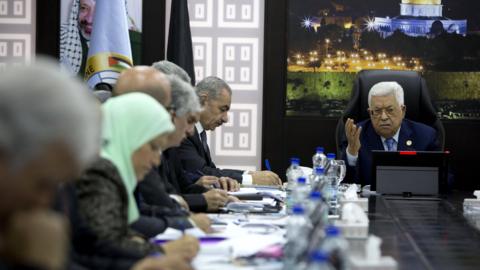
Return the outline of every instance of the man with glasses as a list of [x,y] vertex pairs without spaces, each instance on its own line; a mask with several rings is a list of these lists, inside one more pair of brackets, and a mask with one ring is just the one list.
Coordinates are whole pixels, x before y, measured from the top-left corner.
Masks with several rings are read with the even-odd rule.
[[404,104],[404,92],[401,86],[396,82],[381,82],[374,85],[369,92],[368,99],[370,119],[364,121],[357,124],[350,118],[346,121],[345,128],[346,137],[347,141],[342,143],[342,154],[347,163],[347,175],[346,179],[364,185],[370,183],[372,177],[371,172],[371,165],[372,159],[371,154],[371,150],[399,151],[409,150],[416,151],[436,151],[440,149],[437,139],[436,131],[432,128],[426,125],[406,119],[404,119],[406,111],[406,107]]

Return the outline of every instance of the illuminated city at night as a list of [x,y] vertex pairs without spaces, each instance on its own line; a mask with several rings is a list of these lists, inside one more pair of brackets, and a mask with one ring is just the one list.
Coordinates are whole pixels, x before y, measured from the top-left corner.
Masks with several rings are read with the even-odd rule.
[[426,79],[432,96],[436,102],[441,117],[451,119],[480,118],[480,110],[468,108],[463,105],[478,102],[480,108],[480,19],[476,13],[480,8],[480,1],[468,0],[369,0],[362,1],[350,0],[309,0],[299,1],[289,0],[289,7],[287,70],[287,115],[318,115],[326,117],[338,117],[348,101],[355,74],[361,70],[368,69],[412,70],[420,72]]

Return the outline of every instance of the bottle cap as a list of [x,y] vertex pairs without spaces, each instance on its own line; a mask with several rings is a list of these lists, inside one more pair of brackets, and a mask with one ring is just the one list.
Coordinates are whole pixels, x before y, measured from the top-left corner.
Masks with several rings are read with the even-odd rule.
[[328,153],[327,155],[327,159],[335,159],[336,158],[336,154],[334,153]]
[[306,184],[306,178],[304,177],[300,177],[297,179],[297,183],[300,184]]
[[292,209],[293,214],[296,215],[303,215],[304,213],[304,208],[300,205],[294,205]]
[[327,226],[325,230],[326,236],[329,237],[333,237],[338,236],[340,235],[340,231],[338,227],[332,226]]
[[324,152],[324,148],[322,147],[316,147],[316,153],[323,153]]
[[316,168],[315,169],[315,173],[318,175],[324,174],[324,168],[318,167]]
[[290,160],[291,164],[294,164],[299,165],[300,163],[300,159],[296,157],[292,157]]
[[310,199],[314,200],[318,200],[322,199],[322,195],[321,192],[317,191],[312,191],[310,194]]
[[317,251],[313,251],[310,255],[310,260],[313,262],[327,262],[329,258],[328,254],[326,252],[319,250],[315,250]]

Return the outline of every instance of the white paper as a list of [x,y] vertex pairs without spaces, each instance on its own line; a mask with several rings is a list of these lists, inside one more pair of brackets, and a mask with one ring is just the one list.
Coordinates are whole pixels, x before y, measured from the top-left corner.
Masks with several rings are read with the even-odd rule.
[[167,228],[163,233],[157,235],[154,239],[157,240],[167,240],[165,241],[175,240],[181,238],[183,235],[185,232],[185,234],[193,236],[197,238],[203,237],[206,236],[205,232],[204,232],[198,228],[194,227],[195,228],[190,228],[185,230],[184,233],[182,231],[180,230],[175,229],[171,228]]

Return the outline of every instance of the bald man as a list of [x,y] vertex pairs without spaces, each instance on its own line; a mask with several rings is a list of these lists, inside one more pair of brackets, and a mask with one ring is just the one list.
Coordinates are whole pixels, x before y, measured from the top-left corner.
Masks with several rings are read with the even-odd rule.
[[169,80],[166,75],[154,68],[149,66],[137,66],[127,69],[121,73],[111,95],[116,96],[130,92],[134,92],[134,91],[146,93],[153,97],[165,107],[169,106],[171,102],[171,86]]

